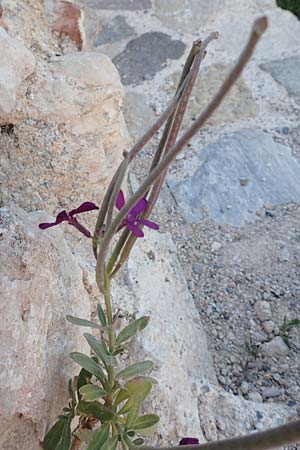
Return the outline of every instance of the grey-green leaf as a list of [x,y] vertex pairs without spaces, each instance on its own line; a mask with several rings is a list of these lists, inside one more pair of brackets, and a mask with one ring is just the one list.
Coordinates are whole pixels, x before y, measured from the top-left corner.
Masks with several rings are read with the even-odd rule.
[[137,418],[132,427],[133,430],[143,430],[152,427],[158,423],[159,422],[159,418],[157,415],[153,414],[147,414]]
[[153,367],[153,363],[151,361],[147,360],[146,361],[140,362],[127,367],[116,374],[116,378],[129,378],[134,377],[143,373],[149,370]]
[[64,422],[64,426],[60,442],[58,444],[55,449],[51,449],[54,450],[70,450],[71,444],[72,433],[71,431],[70,422],[68,421],[69,422]]
[[151,317],[145,316],[142,317],[132,322],[123,329],[119,334],[116,340],[116,345],[120,345],[122,343],[127,341],[133,337],[137,332],[141,331],[148,325],[150,318]]
[[100,325],[94,322],[87,320],[79,318],[69,315],[68,316],[67,314],[66,319],[73,324],[80,326],[93,328],[102,329],[104,328],[100,326]]
[[101,448],[101,450],[116,450],[118,443],[119,437],[120,436],[116,435],[107,440]]
[[82,386],[79,390],[79,391],[82,397],[83,401],[89,402],[97,400],[101,397],[105,395],[106,393],[102,388],[97,385],[93,384],[89,384]]
[[88,445],[87,450],[100,450],[101,448],[107,440],[109,435],[109,431],[110,425],[111,424],[107,423],[100,428],[94,431]]
[[101,305],[99,303],[97,306],[98,319],[99,317],[100,323],[104,326],[108,325],[107,324],[106,317],[103,309]]
[[59,420],[54,424],[45,436],[44,440],[42,445],[44,450],[55,450],[62,436],[62,435],[64,428],[64,424],[65,424],[64,420]]
[[100,380],[102,384],[106,382],[105,376],[103,371],[95,361],[91,358],[81,353],[77,352],[74,352],[70,354],[70,356],[73,360],[75,362],[85,369],[85,370],[89,372],[95,376]]
[[98,341],[95,337],[88,333],[84,333],[84,337],[85,337],[88,343],[97,356],[101,359],[105,366],[106,367],[110,365],[113,359],[113,357],[108,355],[106,351],[105,346],[102,342]]
[[127,417],[126,423],[125,425],[126,429],[132,429],[133,425],[136,421],[138,417],[139,410],[141,406],[142,402],[142,397],[140,392],[135,392],[131,398],[132,403],[129,411]]
[[103,421],[108,421],[112,419],[113,419],[114,415],[113,411],[112,411],[107,407],[96,401],[92,402],[86,402],[82,401],[78,404],[77,409],[77,413],[78,413],[85,416],[94,418]]

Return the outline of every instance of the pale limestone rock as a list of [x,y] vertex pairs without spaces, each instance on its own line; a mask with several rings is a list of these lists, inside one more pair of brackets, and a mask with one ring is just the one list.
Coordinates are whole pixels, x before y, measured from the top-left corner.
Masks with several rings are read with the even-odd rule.
[[[291,408],[282,404],[277,404],[275,409],[274,404],[260,403],[246,400],[242,397],[227,393],[220,389],[212,387],[200,397],[199,406],[199,414],[202,432],[208,441],[234,437],[256,431],[270,428],[278,426],[290,420],[293,414],[297,414]],[[222,417],[222,427],[219,426],[219,418]]]
[[128,265],[127,287],[121,284],[114,294],[115,303],[122,308],[122,312],[136,312],[137,316],[144,315],[151,315],[150,324],[141,334],[135,346],[137,355],[143,355],[154,362],[155,368],[152,374],[160,383],[154,387],[149,409],[153,409],[162,417],[157,430],[164,438],[168,437],[169,442],[177,443],[180,437],[188,435],[197,436],[202,440],[198,411],[198,396],[199,386],[216,380],[211,358],[208,352],[206,337],[197,311],[183,275],[176,253],[176,249],[169,234],[147,232],[147,238],[139,240],[131,255]]
[[263,300],[261,301],[257,301],[254,306],[254,309],[257,317],[261,322],[268,321],[272,318],[272,313],[270,305],[267,301]]
[[[25,104],[20,105],[18,117],[10,119],[13,123],[17,121],[12,133],[1,135],[3,152],[2,169],[4,175],[2,196],[4,202],[14,199],[18,205],[26,209],[43,209],[55,215],[59,203],[68,209],[75,207],[84,200],[92,200],[100,203],[105,189],[122,157],[122,152],[129,148],[129,138],[121,110],[123,99],[123,89],[116,70],[108,57],[98,53],[91,54],[75,53],[53,58],[46,64],[39,64],[35,79],[29,88],[30,94]],[[12,156],[15,164],[11,165]]]
[[85,318],[89,318],[89,299],[82,283],[82,272],[60,230],[49,230],[47,234],[38,228],[39,223],[49,218],[46,214],[38,212],[29,214],[18,208],[1,208],[1,255],[6,255],[1,261],[1,294],[0,317],[0,387],[1,402],[0,423],[0,450],[15,450],[22,448],[29,450],[37,449],[45,431],[65,404],[67,392],[67,380],[74,374],[79,372],[68,356],[72,350],[89,352],[81,333],[65,320],[66,313]]
[[0,25],[0,59],[1,63],[0,70],[0,114],[9,114],[14,108],[16,103],[19,87],[24,80],[31,74],[33,73],[35,65],[35,59],[32,53],[26,48],[22,42],[9,36],[5,30]]
[[277,336],[268,342],[264,343],[260,346],[260,350],[261,352],[264,356],[275,357],[282,357],[288,355],[289,351],[288,347],[280,336]]

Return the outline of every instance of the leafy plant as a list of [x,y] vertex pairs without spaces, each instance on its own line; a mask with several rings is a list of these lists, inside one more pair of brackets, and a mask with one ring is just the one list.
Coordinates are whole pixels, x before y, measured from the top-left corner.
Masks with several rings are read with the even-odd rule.
[[[124,366],[123,352],[130,353],[132,340],[145,329],[149,322],[149,317],[144,316],[132,321],[118,333],[110,293],[110,282],[126,261],[137,239],[144,236],[142,229],[146,226],[155,230],[159,228],[157,224],[148,220],[159,194],[170,164],[189,141],[200,129],[220,104],[240,75],[251,56],[260,38],[267,26],[267,19],[263,17],[255,22],[250,38],[242,54],[215,96],[190,127],[177,139],[188,102],[200,65],[205,56],[208,44],[219,35],[213,32],[204,40],[195,41],[183,69],[174,98],[155,123],[129,152],[124,152],[124,157],[107,190],[100,208],[91,202],[85,202],[69,212],[61,211],[54,222],[40,224],[40,229],[47,229],[65,222],[74,227],[87,238],[91,239],[93,251],[96,261],[96,281],[100,292],[104,298],[105,310],[99,302],[97,309],[98,318],[95,322],[67,315],[67,320],[78,326],[89,328],[92,333],[83,333],[91,349],[91,355],[74,352],[70,355],[73,361],[81,367],[80,373],[69,382],[69,401],[63,412],[44,438],[43,450],[74,450],[86,445],[87,450],[115,450],[120,444],[124,450],[144,444],[143,435],[148,434],[158,422],[158,416],[152,413],[142,413],[144,402],[156,382],[148,373],[153,367],[153,363],[148,360],[135,362]],[[163,134],[153,158],[148,174],[135,193],[125,202],[121,187],[129,165],[145,145],[166,122]],[[77,220],[77,215],[98,210],[94,234],[87,229]],[[198,440],[188,437],[185,443],[197,444]],[[73,420],[77,415],[77,425],[75,429]],[[268,436],[269,442],[273,443],[275,438]]]

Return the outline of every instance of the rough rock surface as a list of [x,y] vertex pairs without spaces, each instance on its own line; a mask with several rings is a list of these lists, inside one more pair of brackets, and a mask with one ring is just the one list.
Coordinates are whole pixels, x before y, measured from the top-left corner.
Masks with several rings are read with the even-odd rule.
[[[125,295],[122,284],[115,292],[114,299],[123,312],[135,315],[150,315],[151,319],[149,326],[144,330],[135,346],[136,354],[143,353],[145,357],[153,360],[155,368],[152,374],[159,382],[154,388],[154,399],[151,406],[161,415],[158,432],[162,434],[164,429],[168,429],[169,438],[174,444],[184,435],[199,435],[200,427],[198,413],[197,389],[203,384],[216,381],[207,347],[206,338],[197,312],[182,273],[176,254],[176,250],[169,234],[157,234],[152,232],[133,250],[132,257],[128,263],[127,284],[127,291]],[[180,415],[174,407],[175,404],[180,405]]]
[[108,57],[100,53],[79,53],[75,45],[70,42],[67,46],[57,37],[53,35],[48,27],[44,1],[4,0],[2,4],[4,19],[8,23],[9,35],[0,27],[1,48],[0,89],[1,205],[3,209],[1,213],[1,256],[0,373],[1,389],[0,450],[38,450],[45,433],[65,405],[68,378],[79,371],[68,358],[69,351],[89,351],[76,329],[65,321],[66,314],[90,318],[90,303],[83,281],[83,273],[77,258],[83,247],[76,235],[56,230],[41,231],[38,227],[39,222],[52,221],[48,214],[35,212],[40,209],[56,215],[62,206],[69,210],[86,200],[93,200],[100,203],[104,190],[117,165],[124,149],[128,149],[129,138],[122,114],[123,90],[118,73]]
[[77,369],[67,356],[70,351],[87,351],[87,345],[79,333],[74,332],[74,325],[69,324],[65,318],[66,314],[89,318],[89,299],[82,282],[82,272],[69,247],[61,231],[52,230],[47,235],[38,229],[38,224],[50,218],[44,213],[27,213],[15,206],[11,208],[5,207],[1,209],[1,255],[6,255],[1,260],[1,296],[0,315],[1,319],[0,342],[0,389],[1,401],[0,424],[0,450],[17,450],[22,447],[31,450],[37,450],[46,430],[59,412],[67,396],[67,381]]
[[4,29],[5,28],[0,27],[0,58],[1,62],[0,73],[0,114],[8,114],[14,109],[16,102],[20,84],[34,71],[35,65],[35,59],[32,53],[25,47],[23,43],[10,37]]
[[269,72],[276,81],[286,88],[287,92],[292,96],[300,97],[300,82],[299,78],[300,64],[300,56],[292,56],[287,58],[279,60],[271,61],[261,65],[261,68],[266,71]]
[[206,208],[210,217],[218,223],[225,223],[239,227],[247,221],[255,221],[256,213],[265,204],[269,203],[276,205],[292,202],[300,202],[300,186],[298,182],[300,178],[300,163],[292,156],[289,148],[273,141],[271,137],[261,132],[253,130],[243,130],[231,135],[224,136],[214,144],[211,144],[202,150],[199,156],[199,167],[191,178],[177,183],[168,178],[168,183],[185,219],[194,222],[201,220],[202,214],[202,208]]

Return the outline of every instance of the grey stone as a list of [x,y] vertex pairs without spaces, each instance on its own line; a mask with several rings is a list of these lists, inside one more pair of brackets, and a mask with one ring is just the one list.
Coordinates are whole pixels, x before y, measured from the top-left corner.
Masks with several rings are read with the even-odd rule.
[[174,40],[167,34],[160,32],[148,32],[128,42],[124,51],[115,57],[113,61],[120,73],[122,82],[126,85],[133,84],[140,84],[146,79],[152,79],[156,73],[160,71],[168,59],[179,59],[183,54],[186,46],[179,40]]
[[294,56],[283,59],[276,60],[265,63],[259,66],[264,70],[270,73],[275,80],[283,86],[291,96],[300,96],[300,75],[299,77],[300,69],[300,56]]
[[[292,157],[290,149],[284,145],[274,142],[272,138],[263,132],[248,129],[232,134],[223,136],[215,143],[207,146],[199,155],[199,166],[192,177],[182,181],[177,181],[169,176],[167,182],[178,204],[184,218],[189,222],[200,222],[202,217],[202,208],[206,208],[211,218],[220,224],[226,223],[236,226],[241,226],[247,221],[254,222],[257,217],[256,212],[267,202],[277,205],[292,202],[300,202],[300,162]],[[249,178],[249,184],[241,187],[240,178]]]
[[151,0],[84,0],[85,7],[86,6],[92,7],[97,9],[118,10],[131,10],[133,11],[138,10],[142,10],[146,9],[151,8]]
[[262,403],[263,399],[261,395],[257,392],[250,392],[247,397],[248,400],[251,401],[258,403]]
[[280,336],[275,336],[271,341],[264,343],[260,346],[260,350],[261,352],[264,356],[275,357],[280,357],[285,356],[289,353],[289,349],[288,347]]
[[278,388],[274,386],[270,387],[267,387],[262,390],[263,397],[268,398],[272,398],[279,397],[282,393],[282,391]]
[[[222,83],[226,78],[231,68],[231,65],[220,64],[217,64],[201,69],[195,83],[188,107],[183,120],[183,129],[191,125],[192,121],[206,106],[217,91]],[[258,109],[250,89],[241,76],[235,84],[220,106],[208,120],[207,124],[214,126],[237,121],[243,118],[247,118],[254,117],[257,113]],[[174,93],[180,76],[180,72],[175,72],[167,78],[167,91],[170,95]],[[247,180],[242,180],[242,182],[247,182]]]
[[196,262],[195,264],[194,262],[193,268],[193,272],[198,275],[201,275],[203,272],[203,268],[201,264]]
[[99,46],[107,43],[116,42],[125,38],[132,36],[134,32],[133,28],[129,26],[126,20],[123,16],[118,15],[114,17],[110,23],[104,29],[95,39],[94,44],[95,46]]
[[274,331],[275,327],[276,326],[274,322],[270,320],[267,320],[262,323],[262,327],[266,333],[270,334]]
[[272,314],[271,310],[270,305],[267,301],[257,301],[254,306],[254,308],[257,318],[262,322],[270,320],[272,318]]

